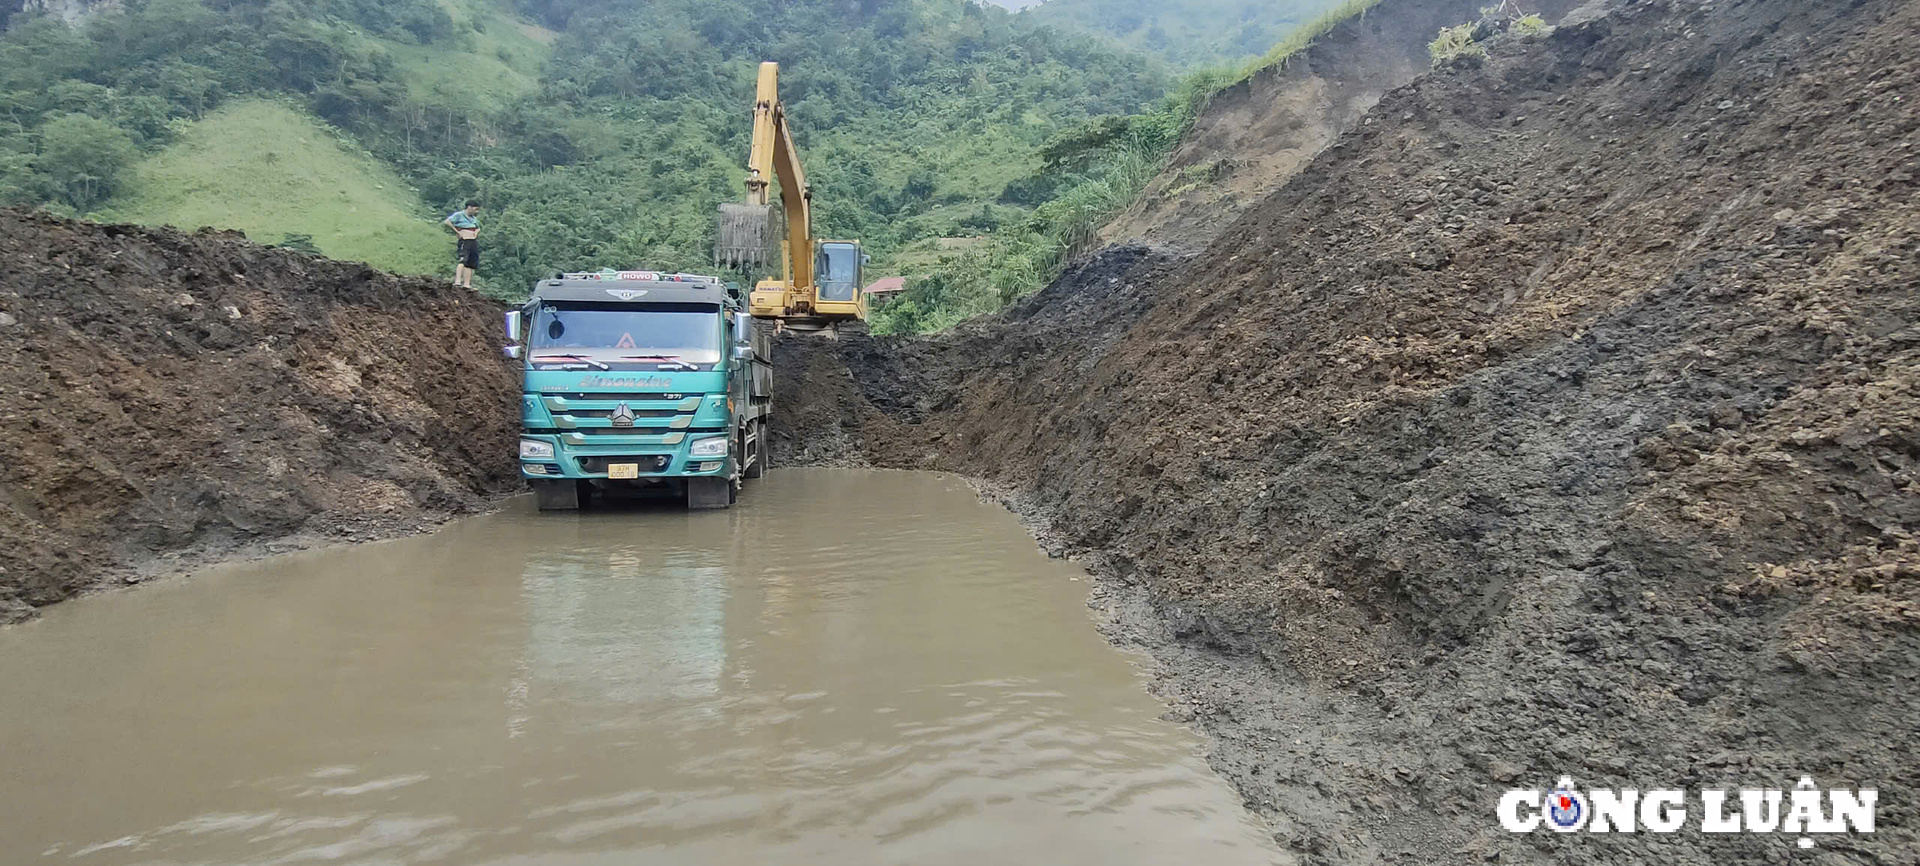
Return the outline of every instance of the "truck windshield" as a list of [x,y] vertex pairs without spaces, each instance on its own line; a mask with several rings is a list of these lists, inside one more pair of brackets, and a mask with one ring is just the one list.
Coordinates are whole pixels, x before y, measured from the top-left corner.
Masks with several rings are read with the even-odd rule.
[[722,322],[717,306],[701,305],[643,308],[618,305],[586,304],[543,305],[533,320],[530,335],[530,360],[535,363],[561,363],[571,359],[577,362],[618,366],[648,366],[674,361],[706,367],[721,361],[723,344]]

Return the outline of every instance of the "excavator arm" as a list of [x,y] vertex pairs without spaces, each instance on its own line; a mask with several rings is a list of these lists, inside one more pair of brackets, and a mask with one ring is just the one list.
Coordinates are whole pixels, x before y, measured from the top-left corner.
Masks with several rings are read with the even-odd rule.
[[748,203],[755,206],[770,205],[769,183],[777,177],[781,192],[781,203],[785,216],[785,242],[782,249],[786,282],[796,287],[813,286],[813,240],[811,228],[811,194],[786,118],[783,104],[778,97],[778,63],[763,62],[759,69],[751,151],[749,156]]
[[[721,204],[715,257],[718,264],[745,269],[769,266],[774,255],[782,259],[781,279],[762,280],[752,291],[749,306],[753,316],[776,319],[794,328],[863,327],[868,305],[859,284],[865,259],[857,241],[818,241],[812,233],[811,194],[778,91],[778,64],[766,61],[759,68],[745,202]],[[779,212],[771,206],[772,187],[777,180],[780,192]]]

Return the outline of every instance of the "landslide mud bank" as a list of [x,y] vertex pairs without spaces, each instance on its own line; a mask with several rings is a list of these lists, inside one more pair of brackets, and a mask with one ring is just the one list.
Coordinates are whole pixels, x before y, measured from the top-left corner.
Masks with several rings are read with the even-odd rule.
[[[1583,862],[1920,862],[1914,783],[1920,762],[1920,292],[1920,5],[1892,0],[1831,4],[1614,2],[1536,41],[1502,40],[1483,66],[1439,71],[1386,94],[1368,117],[1195,257],[1124,247],[1093,259],[1017,309],[931,339],[785,340],[778,457],[953,470],[1006,489],[1048,541],[1094,566],[1119,639],[1142,641],[1162,660],[1172,711],[1211,736],[1213,763],[1308,863]],[[1781,835],[1507,835],[1493,814],[1504,789],[1549,787],[1564,773],[1587,787],[1789,787],[1804,774],[1824,785],[1880,788],[1877,832],[1819,841],[1812,856]]]
[[189,563],[295,534],[352,540],[402,532],[481,508],[489,496],[514,486],[515,383],[498,350],[497,306],[437,281],[397,278],[366,267],[255,246],[234,234],[177,232],[75,222],[37,213],[0,209],[0,492],[0,622],[98,585],[138,579],[183,552]]

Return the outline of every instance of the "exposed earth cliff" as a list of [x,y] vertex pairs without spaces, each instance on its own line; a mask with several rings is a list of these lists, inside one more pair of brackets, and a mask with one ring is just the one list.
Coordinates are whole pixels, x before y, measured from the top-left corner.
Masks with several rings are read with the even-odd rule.
[[1205,247],[1240,214],[1265,200],[1345,130],[1364,117],[1384,95],[1430,69],[1429,44],[1441,28],[1479,19],[1483,9],[1499,9],[1510,18],[1527,12],[1557,23],[1579,4],[1579,0],[1513,0],[1491,5],[1485,0],[1389,0],[1337,24],[1302,49],[1211,96],[1164,167],[1129,208],[1100,233],[1109,242],[1144,243],[1191,252]]
[[0,622],[101,583],[129,580],[169,565],[162,555],[218,553],[298,534],[360,539],[402,531],[484,507],[490,494],[513,488],[516,383],[498,351],[497,305],[433,280],[396,278],[367,267],[255,246],[236,235],[100,226],[22,211],[0,211],[0,465]]

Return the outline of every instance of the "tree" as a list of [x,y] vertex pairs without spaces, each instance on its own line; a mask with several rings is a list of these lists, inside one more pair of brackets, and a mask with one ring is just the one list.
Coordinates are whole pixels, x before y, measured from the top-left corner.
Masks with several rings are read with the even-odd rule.
[[84,211],[106,200],[119,187],[138,152],[130,136],[109,122],[82,114],[66,114],[42,125],[40,149],[34,169],[46,182],[53,196],[78,210]]

